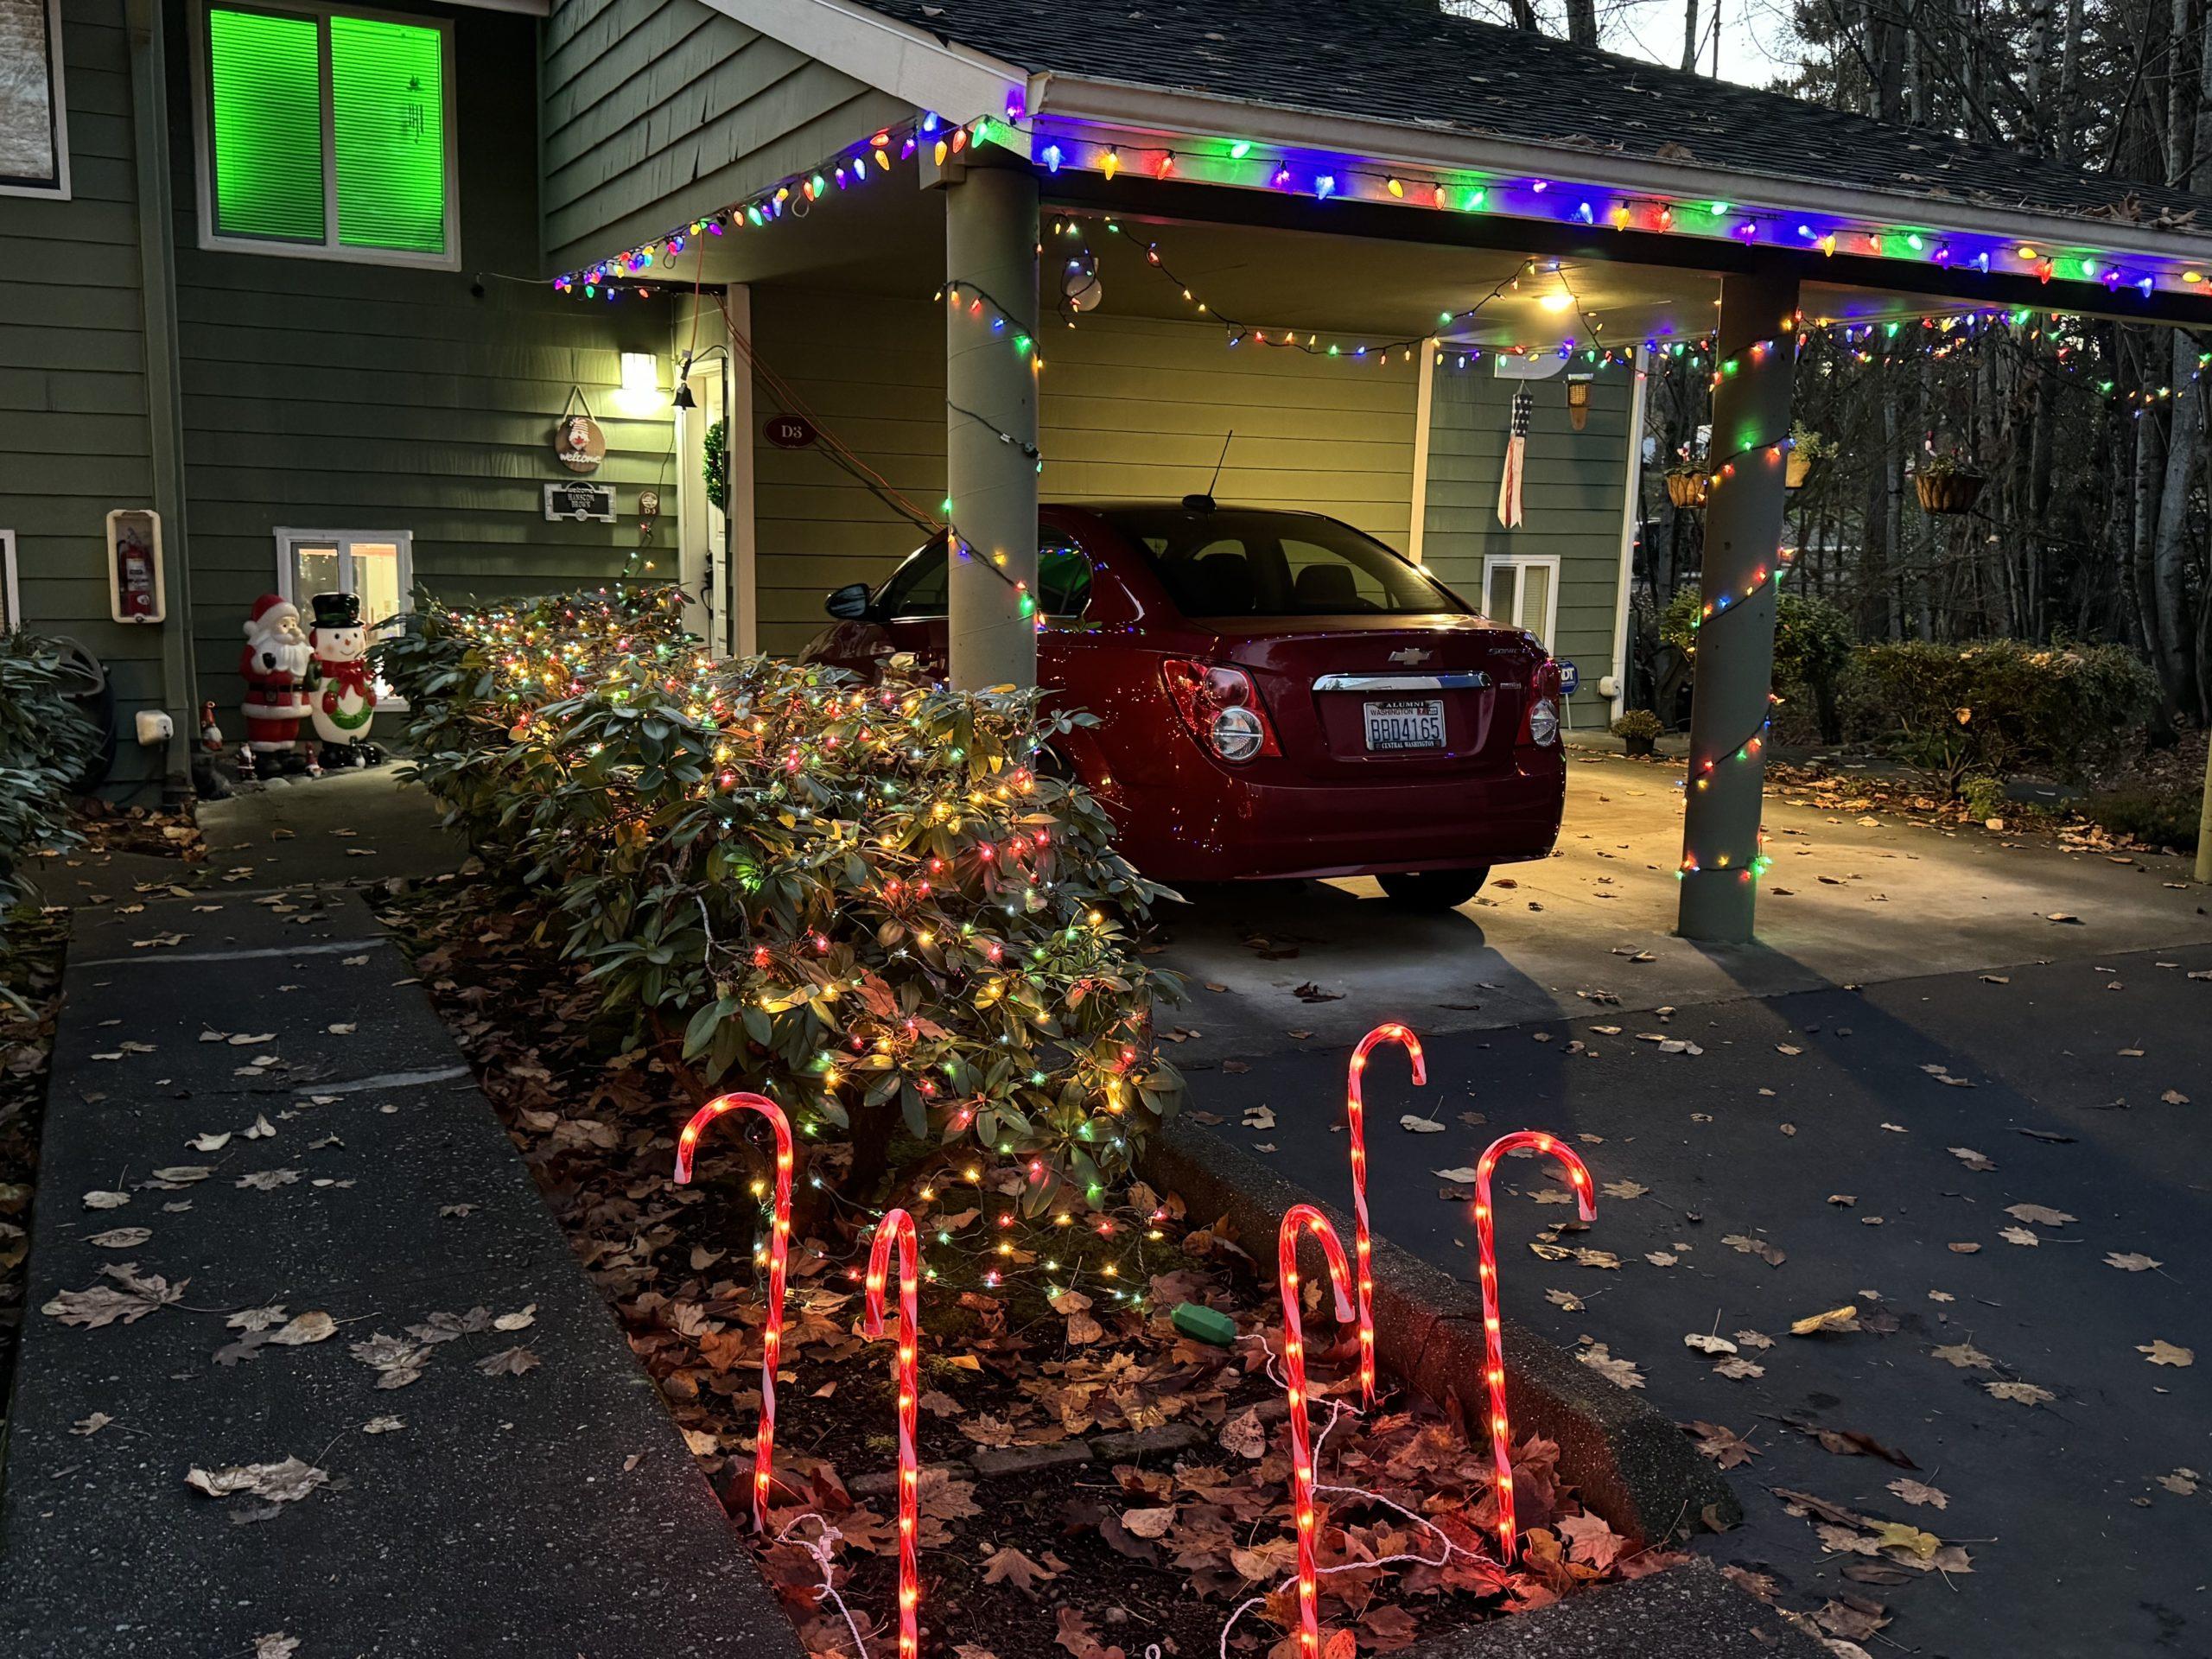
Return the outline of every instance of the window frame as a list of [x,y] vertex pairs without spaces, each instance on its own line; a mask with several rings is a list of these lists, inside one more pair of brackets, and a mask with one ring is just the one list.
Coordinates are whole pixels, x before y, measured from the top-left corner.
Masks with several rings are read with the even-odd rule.
[[[193,117],[197,204],[197,245],[201,250],[446,271],[461,269],[457,114],[457,69],[452,18],[396,13],[324,0],[194,0],[190,8]],[[443,147],[445,251],[436,255],[341,245],[329,20],[334,16],[435,29],[440,37]],[[216,225],[213,160],[211,35],[207,14],[216,9],[313,20],[317,29],[325,240],[318,244],[221,234]]]
[[[327,544],[337,550],[342,592],[359,593],[353,562],[352,545],[356,543],[392,546],[396,551],[397,590],[400,599],[399,617],[413,614],[412,531],[367,530],[332,531],[311,528],[278,527],[274,530],[278,594],[285,600],[305,611],[310,595],[302,595],[296,591],[296,553],[300,547]],[[410,705],[396,693],[378,698],[378,712],[405,712]],[[375,619],[364,619],[372,624],[372,641]],[[303,615],[302,627],[309,624]]]
[[54,150],[54,168],[51,181],[0,179],[0,196],[18,196],[60,200],[72,200],[65,62],[66,52],[60,0],[44,0],[47,36],[46,64],[49,80],[50,131]]
[[[1485,556],[1482,574],[1482,613],[1490,620],[1522,629],[1535,636],[1548,652],[1556,655],[1557,615],[1560,598],[1560,555],[1512,553]],[[1514,605],[1516,613],[1525,608],[1525,581],[1519,572],[1533,567],[1547,569],[1550,575],[1547,585],[1546,613],[1540,629],[1518,618],[1492,617],[1489,611],[1491,572],[1503,567],[1516,569]]]
[[23,625],[20,600],[16,532],[11,529],[0,529],[0,634],[18,631]]

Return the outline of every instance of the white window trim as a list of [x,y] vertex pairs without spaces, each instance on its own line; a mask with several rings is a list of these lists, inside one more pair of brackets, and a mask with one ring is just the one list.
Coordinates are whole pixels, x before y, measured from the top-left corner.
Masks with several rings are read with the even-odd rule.
[[[194,0],[189,8],[194,129],[197,199],[197,244],[202,250],[438,270],[458,270],[461,265],[460,238],[456,66],[451,20],[423,15],[397,14],[320,0]],[[226,5],[236,9],[312,18],[318,29],[326,240],[317,245],[220,235],[215,225],[213,178],[208,10]],[[445,181],[445,252],[435,256],[394,250],[340,245],[328,19],[334,15],[436,29],[441,37]]]
[[60,200],[72,200],[67,121],[68,108],[65,81],[65,50],[60,0],[45,0],[50,74],[49,98],[53,115],[52,130],[55,149],[55,180],[50,184],[0,181],[0,196],[23,196]]
[[[1525,621],[1511,618],[1490,618],[1494,620],[1521,627],[1536,634],[1547,651],[1557,654],[1556,620],[1560,593],[1560,556],[1555,554],[1523,554],[1487,555],[1484,563],[1482,588],[1484,613],[1487,617],[1491,574],[1497,569],[1509,567],[1523,569],[1534,567],[1548,568],[1550,575],[1547,587],[1546,612],[1541,629],[1534,628]],[[1516,607],[1519,608],[1525,593],[1522,579],[1516,577]]]
[[19,629],[22,625],[19,593],[16,533],[12,530],[0,530],[0,634]]
[[[303,608],[311,596],[296,593],[296,550],[301,545],[334,545],[338,550],[341,581],[346,592],[355,592],[351,548],[355,542],[393,546],[396,550],[401,616],[413,613],[412,531],[329,530],[279,526],[274,531],[278,594],[289,602]],[[410,705],[396,695],[378,698],[377,712],[404,712]]]

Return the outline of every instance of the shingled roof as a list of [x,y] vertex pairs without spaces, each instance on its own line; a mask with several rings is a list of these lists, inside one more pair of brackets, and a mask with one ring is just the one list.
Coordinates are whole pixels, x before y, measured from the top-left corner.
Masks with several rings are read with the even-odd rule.
[[2212,232],[2212,199],[2085,174],[2000,148],[1898,126],[1527,32],[1447,15],[1425,0],[1212,0],[1211,3],[1039,4],[1037,0],[862,0],[869,9],[1027,72],[1199,94],[1328,116],[1369,118],[1435,130],[1819,185],[1850,184],[1899,196]]

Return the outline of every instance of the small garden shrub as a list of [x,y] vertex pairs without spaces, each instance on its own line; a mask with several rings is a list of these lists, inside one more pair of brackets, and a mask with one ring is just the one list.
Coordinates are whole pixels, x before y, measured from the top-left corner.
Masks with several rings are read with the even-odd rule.
[[606,1009],[688,1071],[696,1091],[753,1089],[782,1103],[803,1135],[852,1142],[855,1188],[873,1183],[900,1150],[912,1159],[995,1154],[1028,1165],[1023,1207],[1033,1215],[1070,1192],[1096,1200],[1147,1123],[1173,1110],[1182,1083],[1154,1050],[1150,1010],[1179,982],[1144,966],[1130,934],[1159,893],[1113,850],[1109,817],[1084,788],[1039,768],[1048,740],[1092,717],[1046,709],[1039,693],[957,693],[896,677],[870,687],[838,671],[756,658],[714,662],[680,629],[672,589],[563,597],[477,611],[419,602],[420,632],[383,648],[382,671],[410,700],[414,768],[499,876],[544,904],[564,951],[589,963]]
[[2086,815],[2108,832],[2154,845],[2193,853],[2198,843],[2202,815],[2202,791],[2190,787],[2117,791],[2095,796],[2085,805]]
[[2013,805],[2006,798],[2005,780],[1983,772],[1965,778],[1961,785],[1961,798],[1967,817],[1981,821],[2004,817]]
[[[1808,696],[1815,708],[1821,741],[1836,742],[1843,736],[1837,698],[1840,683],[1852,657],[1853,636],[1848,620],[1840,608],[1824,600],[1783,590],[1777,595],[1773,686],[1778,693]],[[1693,584],[1678,589],[1660,616],[1661,639],[1694,658],[1701,626],[1716,626],[1715,620],[1700,624],[1703,603],[1700,588]],[[1733,626],[1733,621],[1718,620],[1718,626]]]
[[67,815],[68,785],[81,776],[99,746],[99,735],[90,719],[60,691],[56,642],[19,632],[0,634],[0,947],[6,942],[9,916],[29,895],[22,863],[27,856],[75,843]]
[[2119,645],[2039,646],[2006,639],[1960,646],[1909,641],[1863,645],[1855,654],[1853,697],[1875,737],[1885,739],[1901,759],[1924,771],[1954,798],[1970,775],[2000,777],[2031,767],[2069,772],[2109,753],[2151,711],[2158,696],[2155,676],[2134,653]]

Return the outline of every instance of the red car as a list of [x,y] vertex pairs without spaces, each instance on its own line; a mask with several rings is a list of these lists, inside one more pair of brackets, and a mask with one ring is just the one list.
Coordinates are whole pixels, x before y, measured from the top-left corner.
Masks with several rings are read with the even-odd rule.
[[[1309,513],[1217,506],[1201,495],[1175,504],[1052,505],[1040,510],[1039,680],[1102,721],[1065,743],[1066,762],[1115,815],[1125,853],[1145,874],[1165,883],[1373,874],[1393,900],[1422,908],[1458,906],[1478,892],[1493,864],[1547,856],[1560,824],[1564,792],[1558,667],[1527,632],[1493,622],[1382,543],[1334,519]],[[946,546],[942,536],[909,557],[877,591],[855,583],[828,597],[836,623],[810,645],[804,657],[872,675],[886,657],[908,651],[941,675],[947,652]]]

